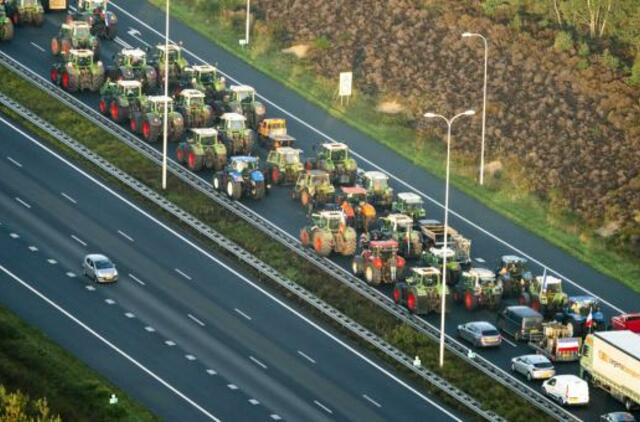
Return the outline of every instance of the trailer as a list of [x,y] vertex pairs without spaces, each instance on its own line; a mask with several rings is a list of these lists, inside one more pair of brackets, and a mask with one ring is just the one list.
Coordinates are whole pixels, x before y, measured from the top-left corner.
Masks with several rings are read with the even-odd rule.
[[529,346],[535,350],[536,352],[545,356],[554,362],[568,362],[577,361],[580,356],[581,338],[577,337],[573,337],[573,334],[569,326],[553,321],[547,323],[543,323],[542,332],[542,337],[529,342]]
[[626,409],[630,410],[640,405],[640,336],[628,330],[597,332],[587,335],[582,348],[582,356],[580,360],[580,376],[594,385],[606,391],[613,397],[623,403]]

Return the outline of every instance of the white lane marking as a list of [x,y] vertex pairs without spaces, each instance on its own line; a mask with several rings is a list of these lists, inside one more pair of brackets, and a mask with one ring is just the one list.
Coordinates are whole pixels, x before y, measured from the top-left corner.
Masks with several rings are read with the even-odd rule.
[[190,318],[190,319],[198,324],[203,327],[205,326],[205,324],[197,318],[191,314],[187,314],[188,318]]
[[127,30],[127,34],[136,40],[148,47],[152,46],[151,45],[141,38],[141,33],[139,30],[130,27],[128,31]]
[[145,284],[144,282],[132,274],[130,273],[129,272],[128,276],[135,281],[140,284],[144,286]]
[[314,404],[315,404],[319,407],[325,411],[330,414],[333,414],[333,411],[329,408],[317,400],[314,400]]
[[94,291],[97,289],[93,286],[91,285],[87,285],[85,286],[86,290],[90,291]]
[[217,373],[215,370],[211,369],[206,369],[206,373],[213,376],[214,375],[218,374]]
[[[366,356],[356,349],[286,303],[281,299],[275,296],[207,251],[138,206],[79,167],[41,143],[32,136],[0,116],[0,121],[7,125],[37,146],[59,160],[121,201],[173,235],[212,261],[224,268],[232,274],[302,320],[358,357],[423,400],[447,415],[452,419],[461,422],[459,418],[386,369]],[[128,12],[111,2],[112,6],[131,16]]]
[[479,257],[476,257],[475,260],[480,263],[484,263],[486,262],[483,258]]
[[15,200],[21,204],[28,209],[32,208],[30,207],[32,206],[25,201],[18,197],[15,197]]
[[33,252],[37,252],[39,249],[35,246],[32,245],[28,247],[29,250]]
[[135,318],[135,315],[134,314],[130,312],[126,312],[124,315],[128,318],[130,319]]
[[316,361],[303,352],[299,350],[296,352],[305,359],[314,364],[316,363]]
[[192,278],[190,276],[179,269],[178,268],[174,268],[174,271],[181,275],[182,276],[186,279],[188,280],[192,280]]
[[134,242],[134,239],[130,236],[124,232],[120,230],[116,231],[123,237],[130,241],[130,242]]
[[9,234],[10,237],[14,239],[18,239],[20,236],[17,234],[12,232],[12,233]]
[[21,163],[9,156],[6,156],[7,160],[11,162],[15,165],[21,168],[24,166]]
[[271,419],[276,420],[281,420],[282,418],[277,414],[271,414],[270,417]]
[[171,347],[175,346],[176,344],[175,342],[170,340],[166,340],[164,343],[168,346]]
[[46,50],[44,48],[33,42],[30,42],[31,45],[37,49],[42,52],[45,52]]
[[132,46],[120,38],[121,37],[116,36],[114,40],[117,43],[123,47],[128,48],[132,48]]
[[383,406],[377,402],[368,396],[369,395],[363,394],[362,396],[363,398],[371,403],[377,407],[380,408]]
[[58,264],[56,263],[58,262],[54,259],[51,258],[47,259],[47,262],[52,265]]
[[255,406],[255,405],[259,405],[260,403],[257,399],[253,398],[252,398],[248,400],[249,403]]
[[149,326],[145,326],[144,329],[148,332],[152,333],[156,331],[153,327]]
[[75,235],[71,235],[70,237],[77,242],[81,244],[81,245],[86,247],[87,245],[88,244],[76,236]]
[[78,203],[77,202],[76,200],[67,194],[63,192],[61,192],[61,195],[74,204]]
[[235,312],[236,312],[242,316],[246,319],[248,320],[252,320],[252,318],[248,315],[239,309],[238,308],[234,308]]
[[502,342],[503,341],[515,348],[517,348],[517,345],[513,342],[507,339],[503,336],[502,338]]
[[240,388],[234,384],[228,384],[227,387],[232,390],[237,390]]
[[66,275],[71,278],[75,278],[76,276],[76,274],[72,272],[66,272]]
[[113,299],[108,298],[104,300],[106,301],[105,302],[110,305],[112,305],[116,303]]
[[178,396],[212,420],[219,422],[219,419],[173,386],[122,350],[67,311],[40,292],[1,265],[0,269],[12,278],[60,312],[117,353],[157,381]]
[[259,366],[266,370],[267,369],[268,369],[267,365],[266,365],[260,361],[256,358],[252,356],[249,356],[250,359]]
[[185,358],[190,361],[195,361],[196,359],[196,357],[194,355],[188,354],[184,356],[186,357]]

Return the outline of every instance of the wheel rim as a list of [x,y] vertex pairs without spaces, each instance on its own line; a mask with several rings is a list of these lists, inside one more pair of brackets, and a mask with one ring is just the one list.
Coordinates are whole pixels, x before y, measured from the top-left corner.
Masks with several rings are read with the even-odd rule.
[[396,304],[399,303],[400,297],[400,292],[398,288],[394,288],[393,293],[393,297],[394,301]]
[[273,183],[277,183],[279,180],[280,176],[280,172],[278,168],[276,167],[275,166],[272,170],[272,179]]
[[104,99],[101,99],[99,103],[99,108],[101,112],[101,113],[105,113],[107,111],[107,107],[106,102]]
[[466,306],[467,310],[471,310],[473,305],[473,297],[471,293],[466,291],[464,299],[465,303],[465,308]]
[[227,184],[227,193],[229,197],[232,197],[233,195],[233,184],[230,180]]
[[145,121],[143,124],[143,136],[146,138],[144,139],[149,139],[150,137],[150,125],[148,121]]
[[137,122],[135,118],[133,119],[131,119],[130,124],[131,130],[134,132],[138,131],[137,130]]
[[53,38],[51,42],[51,50],[54,55],[57,55],[59,52],[59,44],[57,39],[55,38]]
[[[181,163],[183,162],[183,153],[182,148],[178,147],[176,150],[176,156],[177,160]],[[214,187],[216,187],[216,186],[215,179],[214,180]]]
[[301,197],[301,202],[303,206],[304,206],[308,205],[309,201],[309,195],[307,191],[303,191]]
[[365,270],[365,277],[367,281],[367,282],[371,283],[373,280],[373,271],[371,267],[369,266],[367,266]]
[[113,120],[118,120],[120,115],[119,108],[116,102],[112,102],[111,107],[111,115]]
[[56,83],[58,78],[58,72],[55,68],[53,69],[52,69],[50,73],[50,77],[52,82]]
[[307,246],[309,243],[309,234],[307,230],[305,229],[303,229],[300,234],[301,242],[304,245],[302,246]]
[[358,274],[358,265],[356,261],[353,261],[352,264],[352,271],[354,274]]
[[218,177],[214,177],[213,184],[214,184],[214,188],[219,191],[220,185]]
[[194,153],[193,152],[189,152],[188,157],[188,164],[190,169],[194,170],[196,166],[196,157]]
[[316,236],[314,239],[314,248],[318,254],[319,253],[320,253],[322,249],[323,244],[321,236]]
[[68,89],[69,85],[69,74],[65,72],[62,75],[62,86],[64,89]]

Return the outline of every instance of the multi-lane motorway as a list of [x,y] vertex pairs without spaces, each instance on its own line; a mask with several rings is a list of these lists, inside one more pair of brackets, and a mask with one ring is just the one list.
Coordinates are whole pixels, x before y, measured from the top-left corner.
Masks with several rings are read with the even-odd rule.
[[[455,414],[393,376],[387,369],[268,293],[232,264],[202,249],[199,245],[153,218],[118,194],[46,150],[37,141],[9,127],[0,119],[0,139],[4,139],[0,167],[0,302],[46,332],[52,338],[113,381],[166,420],[194,420],[218,418],[224,420],[352,420],[412,420],[418,415],[433,420],[457,420]],[[85,253],[106,252],[117,264],[122,279],[114,285],[95,285],[82,275],[80,264]]]
[[[205,60],[217,64],[221,70],[235,79],[255,86],[266,104],[269,115],[286,117],[292,134],[298,139],[298,145],[311,152],[311,146],[321,140],[334,139],[346,141],[357,154],[360,166],[368,170],[380,164],[392,177],[392,183],[396,191],[414,190],[427,198],[428,213],[433,217],[441,219],[442,211],[439,205],[443,196],[442,182],[438,179],[360,133],[332,118],[321,110],[208,41],[177,21],[172,21],[173,39],[184,41],[190,61]],[[586,290],[601,298],[605,314],[609,316],[620,312],[637,310],[640,295],[590,268],[563,251],[517,226],[465,195],[454,190],[450,199],[454,213],[450,223],[473,240],[472,251],[478,265],[493,266],[500,255],[515,252],[530,257],[534,272],[542,273],[541,263],[562,276],[565,281],[565,290],[570,294],[584,294]],[[124,45],[142,46],[151,45],[161,40],[159,31],[163,26],[164,15],[145,2],[117,1],[113,10],[119,15],[120,35],[116,43],[103,43],[102,58],[108,63],[112,54]],[[51,58],[47,50],[50,38],[57,29],[62,16],[48,15],[44,28],[21,28],[16,39],[0,48],[47,78]],[[259,203],[247,202],[245,204],[295,237],[306,221],[302,209],[290,202],[286,189],[277,188],[265,201]],[[507,343],[498,350],[482,354],[506,370],[510,357],[530,351],[526,346]],[[592,393],[592,402],[587,409],[576,410],[576,414],[585,418],[621,406],[601,392]],[[495,315],[487,311],[480,311],[470,314],[457,306],[448,318],[448,333],[453,334],[458,323],[472,319],[495,320]],[[95,108],[98,99],[95,95],[83,94],[81,99]],[[577,372],[577,365],[562,365],[559,370]],[[211,174],[204,171],[203,176],[210,180]]]

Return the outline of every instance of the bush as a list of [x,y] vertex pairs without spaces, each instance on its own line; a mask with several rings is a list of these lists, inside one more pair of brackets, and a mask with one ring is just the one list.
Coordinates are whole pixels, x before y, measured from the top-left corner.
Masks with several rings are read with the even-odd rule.
[[634,86],[640,86],[640,53],[639,51],[636,55],[634,63],[631,69],[631,75],[629,79],[629,83]]
[[571,34],[565,31],[561,31],[556,34],[554,45],[554,49],[560,52],[570,50],[573,46],[573,38]]
[[601,56],[601,60],[603,64],[613,70],[616,70],[620,68],[620,59],[612,54],[609,50],[610,49],[605,49]]
[[586,42],[582,41],[583,42],[580,42],[578,50],[578,55],[585,58],[589,56],[590,54],[590,50],[589,46]]
[[313,44],[316,49],[323,50],[329,49],[331,46],[331,42],[325,35],[319,37],[314,40]]

